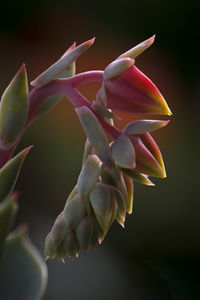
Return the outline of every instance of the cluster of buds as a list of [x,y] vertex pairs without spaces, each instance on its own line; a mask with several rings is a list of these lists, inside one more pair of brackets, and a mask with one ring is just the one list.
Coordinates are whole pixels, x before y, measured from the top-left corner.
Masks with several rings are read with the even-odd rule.
[[[9,160],[27,126],[34,120],[52,108],[64,95],[73,105],[83,128],[87,136],[83,158],[83,164],[76,186],[68,198],[63,211],[57,218],[53,227],[46,239],[45,250],[46,259],[57,257],[63,261],[66,255],[72,258],[78,255],[81,249],[87,251],[95,246],[103,240],[110,227],[115,219],[124,227],[126,213],[132,214],[133,198],[133,183],[136,181],[146,185],[153,185],[148,176],[153,176],[162,178],[167,177],[161,153],[150,133],[155,130],[167,125],[169,120],[157,120],[157,116],[164,115],[171,115],[171,111],[163,97],[157,88],[148,77],[143,74],[135,65],[135,58],[151,46],[154,40],[153,36],[120,56],[106,67],[104,71],[99,70],[80,73],[75,75],[75,62],[94,42],[94,38],[78,46],[74,43],[59,60],[40,75],[31,83],[34,88],[28,93],[27,78],[24,65],[20,70],[7,89],[2,97],[0,112],[0,194],[4,198],[12,192],[23,160],[29,150],[29,147],[13,158]],[[101,86],[96,95],[95,100],[91,103],[78,91],[77,86],[87,82],[100,82]],[[121,118],[116,115],[117,111],[130,113],[134,115],[133,121],[126,125],[123,130],[119,130],[113,123]]]

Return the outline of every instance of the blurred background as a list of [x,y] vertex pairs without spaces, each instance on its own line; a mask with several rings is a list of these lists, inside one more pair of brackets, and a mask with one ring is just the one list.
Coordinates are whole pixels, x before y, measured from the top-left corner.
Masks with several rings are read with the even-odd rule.
[[[156,33],[156,43],[136,60],[136,64],[158,87],[167,101],[173,113],[170,124],[154,135],[164,157],[168,178],[163,180],[153,179],[156,187],[147,187],[135,184],[134,210],[132,215],[127,217],[124,230],[117,223],[113,225],[101,246],[87,254],[81,253],[80,257],[72,261],[67,259],[65,265],[57,261],[47,262],[49,270],[49,284],[44,300],[115,299],[153,300],[178,299],[200,299],[200,271],[200,245],[199,148],[199,112],[200,80],[199,75],[200,61],[199,32],[200,26],[199,15],[200,5],[198,1],[163,0],[141,1],[128,0],[118,1],[85,1],[49,0],[9,1],[3,0],[1,4],[0,33],[0,88],[1,94],[24,61],[26,63],[29,81],[33,80],[36,76],[57,60],[75,40],[78,44],[96,35],[95,45],[77,61],[77,72],[93,69],[102,69],[123,52]],[[33,148],[23,167],[17,186],[20,191],[20,207],[16,225],[23,221],[28,224],[30,237],[43,254],[45,236],[50,230],[56,217],[62,210],[68,195],[76,183],[80,169],[85,137],[72,105],[64,98],[53,110],[37,121],[28,129],[17,149],[33,144]],[[99,85],[93,84],[82,88],[83,93],[92,100]]]

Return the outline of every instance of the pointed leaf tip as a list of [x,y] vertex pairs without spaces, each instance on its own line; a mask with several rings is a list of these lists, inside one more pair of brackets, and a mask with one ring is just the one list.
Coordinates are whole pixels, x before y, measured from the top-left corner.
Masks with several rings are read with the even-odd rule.
[[155,35],[153,35],[153,36],[139,44],[129,50],[118,57],[118,59],[124,58],[127,57],[132,58],[136,58],[138,56],[152,45],[155,39]]
[[29,107],[28,94],[28,87],[27,76],[26,71],[24,63],[6,89],[3,94],[1,99],[0,114],[0,145],[3,150],[9,150],[15,143],[18,138],[22,132],[26,123],[28,114]]
[[12,191],[14,187],[16,182],[21,168],[24,160],[27,155],[32,147],[32,146],[29,147],[23,150],[14,157],[3,166],[0,170],[0,202],[4,200]]
[[67,52],[58,60],[34,80],[31,83],[32,86],[39,88],[47,84],[52,81],[60,74],[66,69],[82,55],[94,42],[94,38],[92,39],[87,41],[83,43],[78,46],[73,48],[73,44],[70,48],[70,51],[68,48],[68,54]]

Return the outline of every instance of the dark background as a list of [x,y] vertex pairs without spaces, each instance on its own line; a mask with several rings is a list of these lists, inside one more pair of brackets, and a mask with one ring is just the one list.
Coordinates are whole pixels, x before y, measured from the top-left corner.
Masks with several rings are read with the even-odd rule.
[[[114,299],[154,300],[171,299],[200,299],[199,285],[200,281],[199,269],[200,247],[199,151],[199,113],[200,77],[199,16],[200,6],[198,1],[146,1],[74,1],[48,1],[31,0],[27,1],[2,1],[1,6],[0,31],[0,67],[1,93],[24,61],[27,66],[29,82],[51,64],[55,62],[76,39],[78,44],[96,35],[95,45],[77,61],[77,72],[93,69],[104,69],[106,65],[122,53],[155,33],[156,39],[155,44],[136,60],[136,64],[158,87],[167,101],[173,113],[172,119],[168,127],[158,131],[154,136],[159,145],[164,157],[168,178],[163,180],[155,179],[156,187],[147,187],[135,184],[134,210],[132,215],[127,217],[125,229],[120,228],[119,224],[114,224],[101,246],[87,254],[82,253],[78,259],[71,261],[67,259],[65,265],[56,261],[48,262],[49,272],[49,284],[45,300]],[[44,246],[44,239],[51,227],[55,218],[62,209],[69,193],[76,182],[80,169],[85,137],[72,106],[65,98],[55,108],[43,118],[34,123],[27,131],[23,138],[18,150],[31,144],[35,145],[25,163],[17,185],[20,192],[20,208],[16,223],[28,222],[30,237],[42,253]],[[89,85],[81,89],[89,99],[93,99],[98,85]]]

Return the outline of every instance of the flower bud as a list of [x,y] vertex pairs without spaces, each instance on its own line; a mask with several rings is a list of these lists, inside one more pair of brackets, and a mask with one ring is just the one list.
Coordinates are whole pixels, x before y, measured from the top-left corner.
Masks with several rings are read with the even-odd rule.
[[142,141],[140,137],[136,136],[131,136],[130,138],[133,144],[135,150],[136,156],[136,166],[135,170],[140,173],[142,173],[151,176],[157,177],[161,177],[161,178],[165,177],[165,174],[162,168],[156,159],[152,154],[147,148]]
[[90,201],[96,217],[98,221],[99,224],[105,233],[107,231],[112,214],[112,210],[110,196],[110,190],[106,185],[102,183],[98,183],[92,191],[91,190],[90,197]]
[[100,174],[101,163],[99,159],[96,155],[89,155],[87,160],[84,165],[79,176],[77,184],[77,188],[79,195],[81,199],[85,199],[97,182],[99,178]]
[[48,258],[52,259],[57,255],[56,252],[56,248],[54,243],[52,239],[52,235],[51,232],[49,232],[46,238],[45,243],[45,249],[44,253],[45,257],[45,261],[46,260],[50,259]]
[[75,195],[70,201],[66,203],[63,214],[63,216],[66,226],[66,230],[68,231],[72,231],[74,228],[80,221],[85,213],[85,206],[83,201],[81,201],[80,197],[77,195]]
[[111,146],[112,156],[116,164],[121,167],[128,168],[134,168],[135,166],[135,151],[133,145],[130,140],[125,134],[121,134],[112,144]]
[[76,257],[74,256],[78,256],[80,249],[80,247],[74,232],[69,232],[63,242],[64,248],[65,246],[66,254],[72,259]]
[[116,219],[121,226],[124,227],[124,225],[126,214],[126,208],[125,201],[121,192],[119,189],[112,186],[107,186],[110,190],[112,195],[116,201],[117,205],[117,210]]
[[76,235],[80,246],[83,250],[87,251],[92,247],[91,240],[92,242],[93,230],[94,225],[93,222],[93,218],[90,216],[85,216],[80,222],[77,227],[76,230]]
[[68,232],[65,221],[64,222],[63,213],[64,215],[63,211],[57,218],[52,228],[51,233],[51,237],[54,243],[56,249],[59,245],[64,239]]

